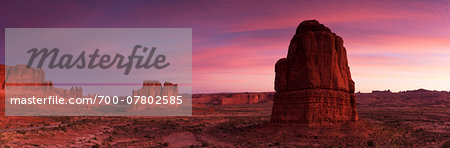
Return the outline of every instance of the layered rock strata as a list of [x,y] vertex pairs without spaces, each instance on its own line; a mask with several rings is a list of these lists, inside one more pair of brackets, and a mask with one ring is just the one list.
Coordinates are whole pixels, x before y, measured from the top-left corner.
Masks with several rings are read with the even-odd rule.
[[2,78],[1,82],[3,92],[8,84],[8,97],[29,97],[33,96],[40,97],[47,97],[53,95],[57,95],[57,96],[66,98],[73,97],[83,97],[83,91],[81,87],[73,87],[69,89],[58,88],[54,87],[52,81],[45,80],[45,73],[42,69],[30,68],[26,67],[26,65],[6,66],[2,65],[2,73],[1,71]]
[[272,92],[251,93],[246,92],[248,93],[226,93],[206,94],[195,94],[192,96],[194,105],[195,104],[200,104],[219,105],[233,105],[252,104],[270,102],[274,99],[273,98],[274,93]]
[[[132,90],[132,96],[143,96],[148,97],[153,96],[154,100],[158,100],[155,98],[158,96],[165,96],[169,97],[166,99],[170,99],[171,96],[174,97],[178,96],[178,85],[173,83],[166,82],[162,85],[159,81],[151,80],[145,80],[142,87],[137,90]],[[141,104],[137,103],[138,104],[133,104],[132,109],[137,110],[148,108]],[[175,104],[175,106],[179,106],[177,105]]]
[[283,58],[278,61],[275,66],[275,91],[274,102],[271,119],[272,123],[288,123],[301,124],[310,127],[321,127],[356,121],[358,120],[355,102],[355,85],[352,79],[348,65],[346,49],[343,46],[343,39],[322,24],[315,20],[303,21],[298,27],[290,43],[287,58]]

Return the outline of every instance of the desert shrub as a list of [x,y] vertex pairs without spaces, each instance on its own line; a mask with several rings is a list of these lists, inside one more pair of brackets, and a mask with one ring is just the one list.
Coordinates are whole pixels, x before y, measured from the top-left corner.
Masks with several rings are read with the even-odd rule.
[[210,145],[206,142],[202,142],[202,147],[208,147]]
[[183,129],[187,131],[194,132],[201,132],[202,130],[201,126],[199,125],[191,125],[189,126],[184,126]]
[[169,146],[169,143],[168,142],[164,142],[163,145],[165,147]]
[[11,140],[10,136],[6,135],[8,134],[3,134],[3,132],[0,136],[0,145],[3,145],[7,143]]
[[450,140],[447,140],[447,141],[443,143],[442,148],[450,148]]
[[21,134],[25,134],[27,132],[24,130],[18,130],[17,133]]
[[155,139],[155,137],[151,135],[144,135],[145,138]]
[[372,140],[368,140],[367,142],[367,146],[372,147],[376,146],[375,145],[375,142]]
[[67,131],[67,127],[65,126],[61,126],[60,129],[65,132]]
[[135,119],[133,122],[134,125],[138,124],[139,122],[140,121]]
[[91,147],[93,148],[100,148],[100,145],[98,144],[96,144]]

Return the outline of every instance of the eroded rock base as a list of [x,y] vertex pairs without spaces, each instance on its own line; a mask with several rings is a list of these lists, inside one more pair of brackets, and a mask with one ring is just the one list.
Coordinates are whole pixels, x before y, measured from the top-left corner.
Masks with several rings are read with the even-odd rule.
[[302,89],[304,90],[290,91],[283,91],[275,93],[271,122],[276,123],[288,123],[308,126],[309,127],[325,127],[345,123],[349,121],[353,122],[358,120],[358,116],[355,103],[355,95],[344,91],[328,89]]

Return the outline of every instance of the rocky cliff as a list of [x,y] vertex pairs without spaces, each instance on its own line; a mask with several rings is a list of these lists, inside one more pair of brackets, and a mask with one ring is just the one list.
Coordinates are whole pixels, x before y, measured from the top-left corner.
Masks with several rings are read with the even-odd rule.
[[[147,97],[152,96],[156,101],[156,96],[169,96],[167,97],[174,96],[178,96],[178,85],[173,83],[165,82],[163,86],[162,85],[159,81],[151,80],[146,80],[143,82],[143,86],[137,90],[132,90],[132,96],[143,96]],[[139,103],[137,104],[133,104],[132,109],[137,110],[146,108],[144,107],[138,107],[140,106]]]
[[160,82],[159,81],[155,81],[151,80],[152,81],[146,80],[143,82],[143,86],[137,90],[133,90],[132,93],[133,96],[157,96],[161,95],[162,90],[162,86]]
[[162,94],[160,95],[165,96],[178,96],[178,85],[173,83],[166,82],[165,81],[164,86],[162,89]]
[[1,64],[0,65],[0,82],[1,86],[0,93],[0,116],[4,116],[5,110],[4,111],[5,107],[5,86],[4,88],[5,84],[4,86],[5,78],[5,65]]
[[358,107],[364,107],[368,106],[375,107],[441,107],[446,108],[450,107],[450,92],[446,91],[432,91],[423,89],[414,90],[402,91],[396,93],[389,91],[372,91],[372,93],[355,93],[358,98],[358,102],[357,103]]
[[[355,95],[358,99],[357,103],[358,107],[373,106],[388,107],[450,107],[450,91],[433,91],[429,90],[419,89],[417,90],[411,90],[398,92],[384,91],[377,91],[375,90],[371,93],[355,93]],[[236,105],[262,103],[269,103],[269,104],[273,102],[274,92],[249,92],[245,93],[226,93],[204,94],[192,94],[194,104],[215,105]]]
[[83,93],[81,87],[72,87],[71,89],[55,88],[52,81],[45,80],[45,72],[41,69],[32,68],[28,68],[24,65],[8,66],[1,65],[3,66],[2,71],[2,89],[7,88],[4,86],[8,85],[8,97],[29,97],[34,96],[47,97],[51,95],[56,95],[67,98],[70,97],[82,97]]
[[42,69],[28,68],[24,65],[8,66],[0,65],[0,82],[2,87],[0,94],[0,115],[4,115],[5,101],[5,93],[8,89],[7,97],[29,97],[33,96],[40,97],[57,96],[66,98],[71,97],[82,97],[83,93],[81,87],[73,87],[70,89],[57,88],[53,86],[53,82],[45,80],[45,73]]
[[287,58],[283,58],[278,61],[275,66],[275,89],[274,104],[271,118],[271,122],[278,123],[286,123],[303,124],[310,127],[317,127],[328,126],[358,120],[358,116],[356,110],[354,90],[355,92],[355,85],[352,79],[348,65],[346,49],[343,46],[343,39],[322,24],[315,20],[309,20],[300,23],[290,43]]
[[165,82],[163,86],[162,85],[159,81],[151,80],[146,80],[143,82],[143,86],[137,90],[133,90],[132,93],[133,96],[154,96],[152,97],[159,96],[178,96],[178,85],[173,83]]
[[221,105],[232,105],[251,104],[267,102],[271,102],[273,97],[274,92],[262,92],[260,93],[226,93],[206,94],[195,94],[192,96],[194,105],[195,104],[202,104]]
[[4,94],[5,82],[5,65],[0,64],[0,77],[1,89]]

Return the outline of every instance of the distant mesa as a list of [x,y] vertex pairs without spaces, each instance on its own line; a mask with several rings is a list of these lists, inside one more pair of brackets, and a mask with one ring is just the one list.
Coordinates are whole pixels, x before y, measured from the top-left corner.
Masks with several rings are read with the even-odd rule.
[[[18,65],[14,66],[0,65],[1,71],[0,69],[1,82],[2,86],[0,99],[0,108],[3,109],[5,100],[5,90],[9,90],[8,91],[7,97],[25,97],[27,98],[32,96],[41,97],[56,96],[66,98],[79,98],[84,97],[93,98],[96,94],[88,94],[87,96],[83,96],[83,89],[80,87],[73,87],[69,89],[58,88],[54,87],[52,81],[45,80],[45,74],[44,70],[35,68],[30,68],[25,65]],[[143,82],[142,88],[136,90],[132,90],[132,96],[178,96],[178,85],[173,83],[166,82],[162,84],[158,81],[147,80]],[[138,109],[138,105],[133,105],[129,107],[132,109]],[[86,109],[88,109],[92,106],[96,106],[97,104],[93,105],[86,105]]]
[[168,82],[164,82],[163,86],[159,81],[155,80],[146,80],[143,82],[143,86],[137,90],[133,90],[132,93],[133,96],[178,96],[178,84],[176,84]]
[[392,93],[391,90],[387,89],[389,90],[373,90],[372,93]]
[[350,70],[348,65],[346,49],[343,46],[343,39],[334,33],[327,27],[315,20],[308,20],[302,22],[297,28],[296,33],[293,37],[290,43],[287,58],[283,58],[277,61],[275,68],[275,90],[276,90],[271,118],[271,123],[286,123],[299,124],[311,127],[319,127],[330,126],[350,122],[354,122],[358,120],[358,116],[355,103],[355,84],[351,77]]
[[29,68],[25,65],[8,66],[2,65],[2,91],[8,86],[8,91],[9,89],[8,96],[11,97],[28,97],[32,96],[41,97],[55,96],[55,95],[66,98],[73,97],[83,97],[83,91],[81,87],[73,87],[69,89],[65,89],[59,88],[54,87],[52,81],[45,80],[45,72],[41,69]]
[[408,90],[405,92],[415,93],[413,92],[417,93],[430,92],[434,92],[429,90],[428,90],[421,88],[422,89],[412,90]]
[[193,94],[192,96],[193,100],[193,104],[199,104],[218,105],[234,105],[251,104],[264,103],[268,102],[272,102],[274,92],[270,92],[250,93],[246,92],[244,93],[226,93],[204,94]]
[[[0,115],[4,115],[5,111],[5,98],[16,97],[24,98],[28,98],[33,96],[38,97],[43,97],[56,96],[65,98],[74,97],[83,97],[83,91],[81,87],[72,87],[69,89],[58,88],[54,87],[52,81],[45,80],[45,73],[42,69],[30,68],[26,67],[26,65],[15,65],[17,66],[0,65],[1,88],[0,103]],[[44,108],[48,108],[48,106],[42,105],[38,105],[34,106],[29,106],[29,108],[34,107]],[[8,92],[6,95],[6,90]],[[84,107],[87,108],[87,106]]]
[[[176,84],[168,82],[164,82],[163,86],[159,81],[155,80],[146,80],[143,82],[143,86],[137,90],[132,90],[132,96],[143,96],[147,97],[151,96],[155,98],[153,99],[156,100],[155,96],[169,96],[167,97],[173,96],[177,97],[179,93],[178,90],[178,84]],[[144,105],[140,105],[139,103],[137,104],[133,104],[133,105],[132,109],[137,110],[145,109]]]

